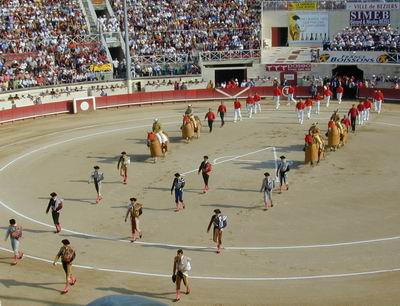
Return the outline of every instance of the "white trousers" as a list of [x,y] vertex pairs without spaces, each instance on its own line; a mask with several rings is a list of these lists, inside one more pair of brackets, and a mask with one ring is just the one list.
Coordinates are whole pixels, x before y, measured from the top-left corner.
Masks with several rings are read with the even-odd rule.
[[239,108],[240,109],[235,109],[234,112],[234,122],[236,122],[239,117],[240,122],[242,120],[241,109]]
[[326,96],[325,99],[326,103],[326,107],[329,107],[331,96]]
[[312,110],[312,107],[311,106],[307,106],[307,118],[310,119]]
[[252,115],[254,111],[254,105],[252,104],[247,104],[246,107],[249,117],[250,118],[252,118]]
[[364,121],[368,121],[369,119],[370,112],[370,108],[368,108],[364,110]]
[[255,114],[258,112],[256,111],[261,112],[261,103],[259,102],[255,102],[254,113]]
[[300,109],[302,110],[297,110],[297,114],[298,118],[300,124],[303,124],[304,118],[304,109]]
[[288,94],[287,98],[288,100],[288,104],[290,104],[292,102],[296,103],[298,102],[294,99],[294,95],[292,94]]
[[343,93],[337,93],[337,95],[338,103],[341,104],[342,100]]
[[274,96],[275,106],[276,106],[275,109],[278,110],[280,106],[280,96]]
[[378,114],[380,114],[382,107],[382,102],[383,101],[379,100],[377,102],[377,110]]
[[359,111],[358,118],[358,124],[361,125],[363,124],[364,120],[364,111],[360,112]]
[[320,112],[320,106],[321,102],[319,101],[317,101],[316,104],[316,114],[319,114]]

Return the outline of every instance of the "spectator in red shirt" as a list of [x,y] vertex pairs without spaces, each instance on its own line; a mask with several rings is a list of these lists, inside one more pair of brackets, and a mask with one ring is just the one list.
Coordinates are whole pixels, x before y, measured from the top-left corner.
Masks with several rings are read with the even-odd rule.
[[249,116],[249,118],[252,118],[252,115],[254,111],[254,99],[252,95],[250,94],[246,99],[246,108],[248,112]]
[[226,106],[225,106],[223,101],[221,101],[217,111],[217,115],[219,113],[221,120],[221,127],[224,126],[225,123],[224,118],[225,114],[227,111]]
[[372,106],[372,103],[369,97],[363,102],[364,108],[364,121],[368,121],[369,120],[370,110]]
[[358,118],[359,113],[354,103],[348,113],[348,114],[350,117],[352,129],[353,134],[355,131],[357,116]]
[[309,97],[308,97],[305,102],[305,106],[307,111],[307,118],[310,119],[312,110],[313,102],[311,98]]
[[324,89],[324,93],[326,105],[326,107],[329,107],[330,101],[331,98],[333,94],[329,87],[327,86],[325,86]]
[[364,123],[364,106],[362,101],[361,100],[357,106],[358,114],[358,123],[359,125],[363,125]]
[[297,114],[298,119],[300,124],[303,124],[304,118],[304,111],[305,105],[301,98],[296,104]]
[[275,103],[276,106],[275,109],[278,110],[280,106],[280,98],[282,94],[282,92],[278,85],[276,85],[273,90],[273,96]]
[[341,84],[340,84],[338,88],[336,89],[336,93],[337,99],[339,104],[341,104],[344,91],[344,89]]
[[242,121],[241,108],[242,107],[240,102],[238,98],[236,98],[236,100],[234,102],[234,124],[235,122],[236,124],[238,117],[240,121]]
[[211,108],[208,109],[210,110],[206,113],[205,117],[205,121],[207,118],[209,129],[210,134],[212,132],[213,124],[214,121],[216,117],[214,111],[213,113]]
[[254,114],[258,113],[257,112],[257,111],[261,113],[261,97],[256,93],[255,92],[254,99],[255,104],[254,109]]

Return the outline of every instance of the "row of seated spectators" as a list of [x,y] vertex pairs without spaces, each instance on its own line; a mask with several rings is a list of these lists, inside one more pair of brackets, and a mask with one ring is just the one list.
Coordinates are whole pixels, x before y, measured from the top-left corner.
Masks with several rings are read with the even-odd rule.
[[[171,0],[167,1],[151,0],[127,0],[128,10],[130,45],[132,55],[179,54],[195,54],[198,50],[205,51],[260,49],[260,0],[234,0],[230,1],[220,0]],[[113,0],[112,4],[115,14],[120,21],[118,30],[123,28],[123,0]],[[115,21],[111,19],[103,22],[105,29],[114,28]]]
[[50,85],[64,83],[72,83],[92,80],[96,78],[89,68],[93,64],[103,64],[108,62],[105,51],[98,42],[88,43],[76,43],[73,37],[89,35],[89,33],[84,15],[77,0],[0,0],[0,90],[11,90],[36,86]]
[[390,26],[373,26],[351,27],[347,27],[341,32],[337,33],[332,40],[324,41],[323,46],[324,50],[339,51],[377,51],[396,52],[400,52],[400,27],[395,28],[389,25]]

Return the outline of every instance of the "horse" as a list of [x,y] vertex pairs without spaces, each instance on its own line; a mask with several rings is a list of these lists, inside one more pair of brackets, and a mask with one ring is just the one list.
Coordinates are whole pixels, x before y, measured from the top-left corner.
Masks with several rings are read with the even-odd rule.
[[[193,116],[193,119],[187,115],[184,115],[183,119],[183,123],[181,127],[182,133],[182,138],[188,143],[194,136],[196,132],[196,137],[199,138],[200,136],[202,124],[200,118],[197,116]],[[194,124],[193,120],[194,120],[196,124]]]
[[332,151],[332,148],[335,152],[338,147],[339,149],[340,141],[340,131],[337,125],[335,124],[333,127],[328,130],[328,145]]
[[153,132],[148,132],[147,135],[147,145],[149,148],[151,157],[154,158],[154,164],[157,160],[157,157],[165,157],[168,151],[169,140],[167,135],[163,132],[159,132],[161,138],[163,138],[164,142],[162,143],[157,135]]

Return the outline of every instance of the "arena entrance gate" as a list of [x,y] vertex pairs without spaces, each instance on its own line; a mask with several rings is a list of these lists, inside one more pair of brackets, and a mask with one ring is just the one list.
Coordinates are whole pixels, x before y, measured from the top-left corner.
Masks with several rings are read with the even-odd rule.
[[[363,70],[359,69],[356,65],[339,65],[334,69],[332,71],[332,76],[336,76],[341,77],[346,76],[350,77],[354,76],[356,80],[363,80],[364,74]],[[344,98],[349,98],[353,99],[356,97],[357,93],[357,88],[355,87],[356,88],[346,89],[345,87]]]
[[221,69],[219,70],[215,70],[215,82],[216,84],[220,84],[223,82],[229,82],[227,81],[238,79],[239,85],[243,80],[247,80],[247,69]]

